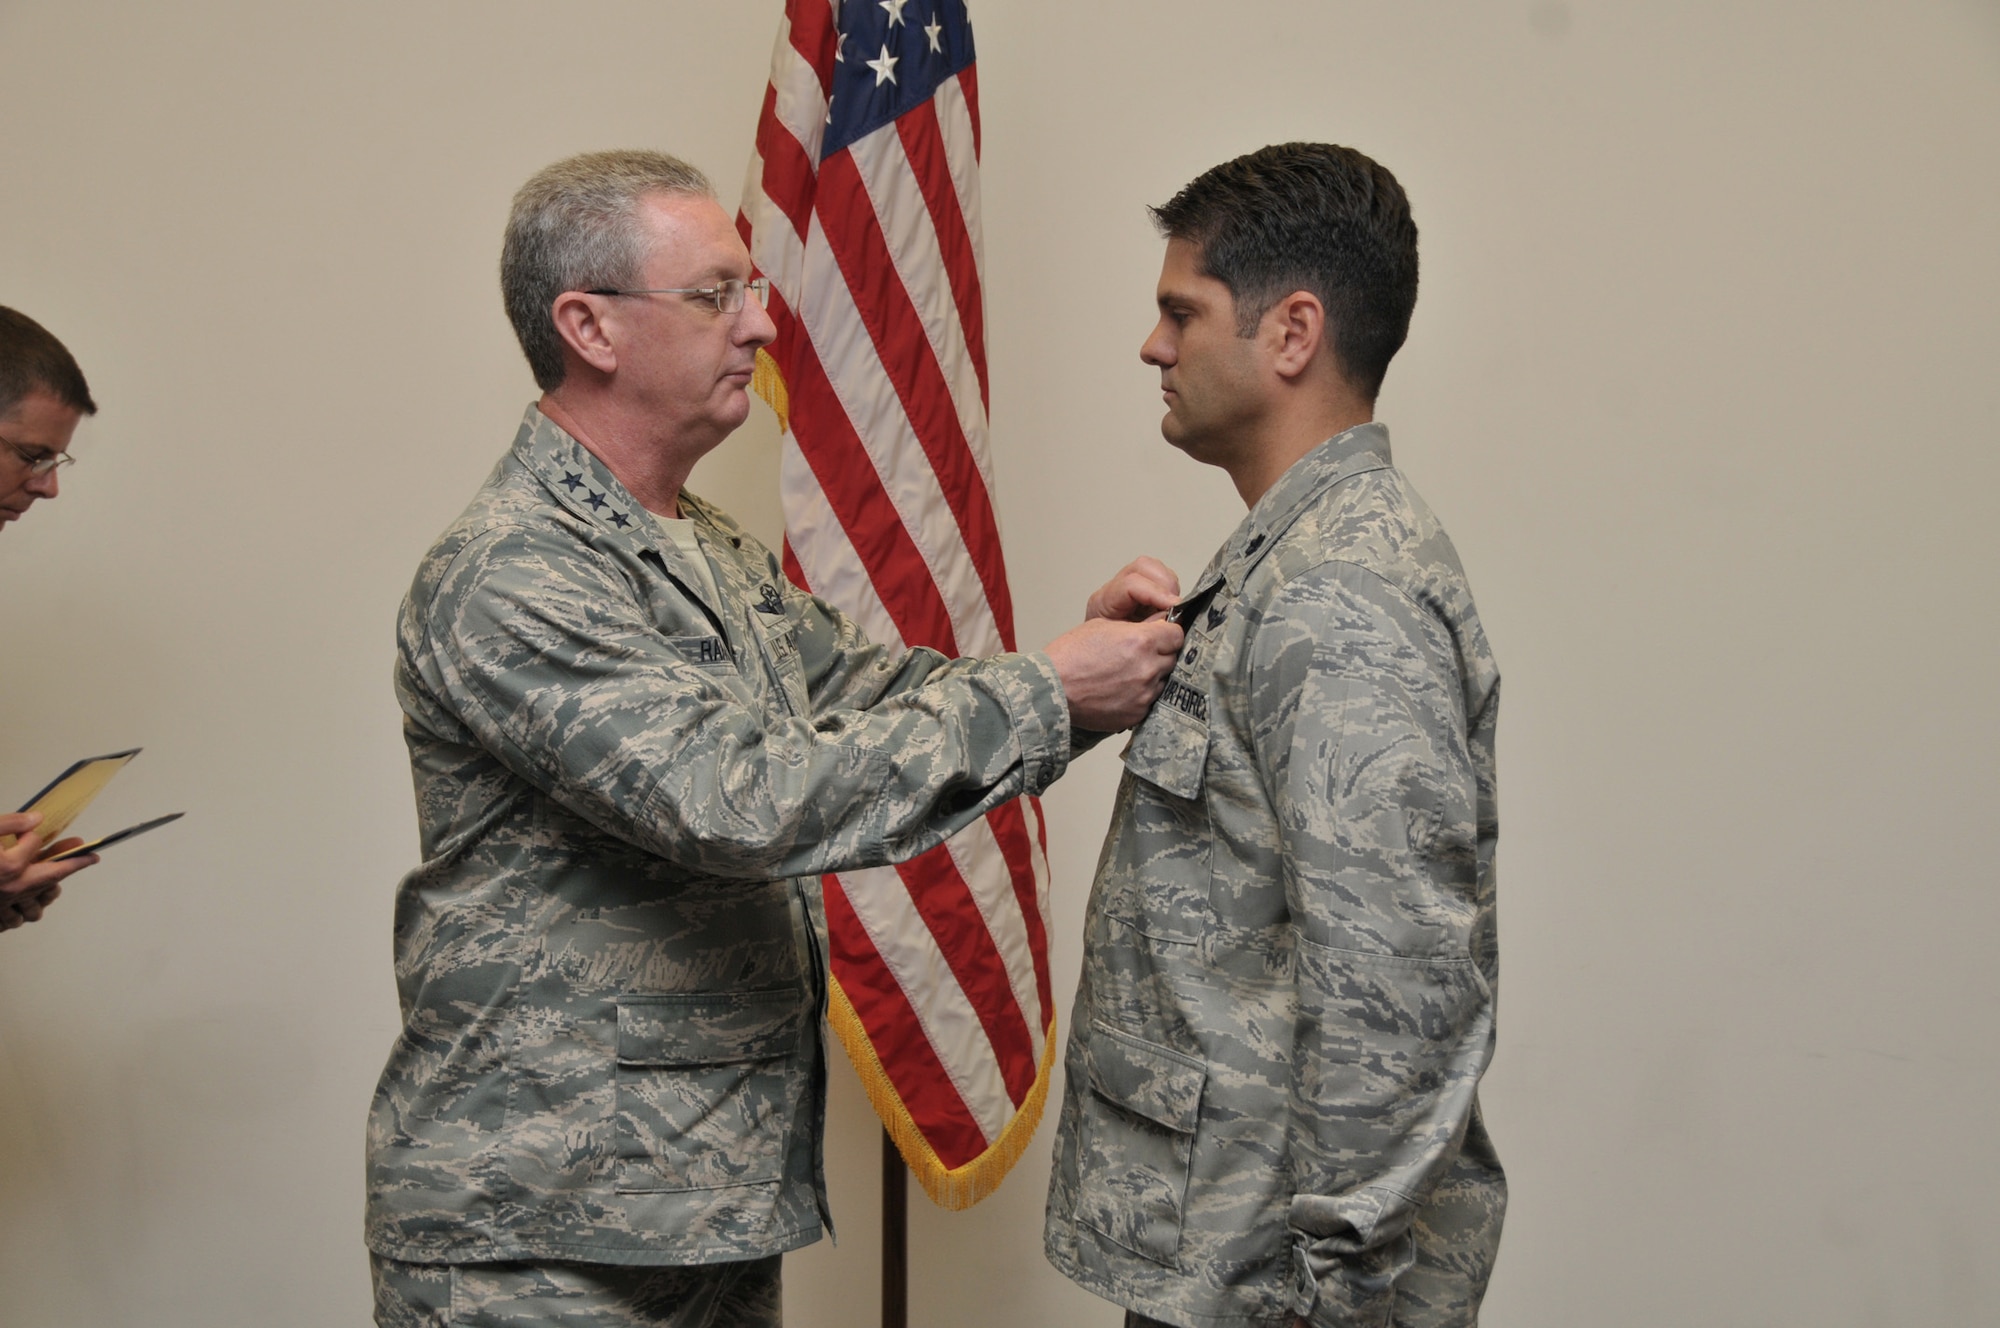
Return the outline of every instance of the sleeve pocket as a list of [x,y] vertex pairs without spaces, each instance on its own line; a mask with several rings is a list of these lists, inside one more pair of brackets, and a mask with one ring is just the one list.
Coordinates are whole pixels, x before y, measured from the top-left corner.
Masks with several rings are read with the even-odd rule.
[[1090,1030],[1087,1046],[1091,1093],[1084,1099],[1080,1134],[1081,1176],[1076,1215],[1079,1221],[1109,1240],[1154,1262],[1175,1267],[1182,1226],[1183,1211],[1206,1068],[1204,1062],[1096,1023]]

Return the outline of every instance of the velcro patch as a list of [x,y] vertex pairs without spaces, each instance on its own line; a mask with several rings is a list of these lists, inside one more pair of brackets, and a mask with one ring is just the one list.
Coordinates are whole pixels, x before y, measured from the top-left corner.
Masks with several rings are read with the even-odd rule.
[[1205,692],[1187,684],[1177,677],[1169,676],[1158,700],[1204,723],[1207,719],[1206,708],[1207,698]]
[[711,668],[732,666],[733,662],[726,644],[721,637],[712,635],[703,637],[682,637],[672,638],[672,643],[679,654],[688,662]]

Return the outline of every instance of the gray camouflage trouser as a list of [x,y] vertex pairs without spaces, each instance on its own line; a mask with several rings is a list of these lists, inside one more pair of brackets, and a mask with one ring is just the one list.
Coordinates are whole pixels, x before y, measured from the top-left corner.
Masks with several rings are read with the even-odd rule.
[[412,1264],[371,1255],[375,1300],[375,1321],[379,1328],[781,1328],[780,1256],[696,1266],[629,1267],[597,1264],[540,1262]]

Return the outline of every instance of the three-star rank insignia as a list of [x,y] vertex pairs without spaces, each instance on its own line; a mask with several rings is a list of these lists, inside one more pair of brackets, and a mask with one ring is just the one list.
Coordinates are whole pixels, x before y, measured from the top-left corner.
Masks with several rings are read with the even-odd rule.
[[783,606],[781,597],[775,586],[767,583],[759,587],[760,600],[757,606],[760,611],[768,615],[774,615],[783,613]]

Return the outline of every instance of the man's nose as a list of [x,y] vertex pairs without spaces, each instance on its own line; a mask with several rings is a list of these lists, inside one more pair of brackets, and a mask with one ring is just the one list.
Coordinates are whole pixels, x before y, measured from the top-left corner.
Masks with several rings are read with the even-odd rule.
[[734,339],[740,344],[762,347],[769,344],[775,339],[776,331],[775,324],[753,291],[746,291],[744,307],[738,315]]
[[1172,349],[1160,326],[1156,326],[1143,343],[1139,351],[1142,362],[1155,367],[1169,367],[1173,362]]
[[23,488],[43,499],[55,499],[59,493],[59,467],[37,476],[31,476]]

